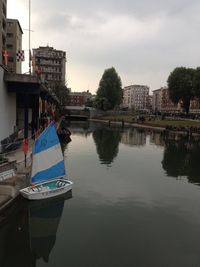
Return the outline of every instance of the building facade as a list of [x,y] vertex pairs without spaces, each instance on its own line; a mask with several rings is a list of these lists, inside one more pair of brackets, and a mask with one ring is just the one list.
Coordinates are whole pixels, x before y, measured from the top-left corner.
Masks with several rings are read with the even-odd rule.
[[0,65],[0,123],[2,127],[1,126],[0,135],[0,140],[1,140],[7,137],[14,132],[16,125],[16,94],[14,93],[9,93],[7,89],[6,85],[4,81],[4,70]]
[[68,106],[84,106],[88,100],[89,102],[90,98],[91,100],[92,94],[88,91],[84,92],[73,92],[69,93],[68,98]]
[[[171,100],[169,95],[169,91],[167,87],[160,87],[162,88],[153,91],[153,111],[156,112],[182,112],[183,110],[182,105],[182,101],[178,101],[180,102],[178,104],[174,104]],[[197,113],[199,113],[200,111],[200,104],[198,99],[196,98],[197,99],[192,99],[190,102],[190,112]]]
[[161,89],[157,89],[153,91],[153,97],[152,104],[153,110],[154,112],[159,111],[161,111],[161,107],[162,93],[162,89],[160,88]]
[[6,22],[7,25],[6,30],[6,48],[8,55],[8,63],[7,65],[8,71],[20,74],[21,73],[21,69],[22,61],[17,61],[17,59],[16,55],[18,51],[22,51],[22,36],[23,32],[20,25],[19,21],[15,19],[7,19]]
[[175,104],[171,101],[169,94],[169,91],[167,87],[160,87],[162,88],[153,91],[153,111],[158,112],[180,112],[181,110],[181,103]]
[[66,62],[66,52],[59,50],[57,50],[52,47],[47,46],[45,47],[41,47],[34,49],[33,48],[32,64],[33,70],[33,74],[40,76],[42,82],[47,83],[49,87],[54,88],[56,84],[66,85],[65,84]]
[[132,85],[125,87],[123,90],[123,107],[129,108],[130,109],[134,107],[137,110],[147,109],[148,103],[149,91],[149,87],[144,85]]
[[6,25],[7,7],[7,0],[0,0],[0,23],[1,21],[0,28],[0,64],[6,65],[7,62],[5,61],[7,60],[5,56],[6,42]]

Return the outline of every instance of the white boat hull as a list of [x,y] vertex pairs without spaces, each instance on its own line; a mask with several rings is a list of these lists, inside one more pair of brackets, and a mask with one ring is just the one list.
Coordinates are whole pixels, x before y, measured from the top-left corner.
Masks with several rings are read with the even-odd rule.
[[50,198],[58,196],[64,194],[72,189],[73,182],[70,181],[64,178],[59,178],[46,182],[35,184],[37,185],[27,187],[20,190],[20,194],[24,197],[29,200],[38,200]]

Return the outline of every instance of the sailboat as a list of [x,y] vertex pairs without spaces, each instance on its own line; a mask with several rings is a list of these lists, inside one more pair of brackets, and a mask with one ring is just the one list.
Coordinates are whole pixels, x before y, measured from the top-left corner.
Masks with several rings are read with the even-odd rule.
[[33,148],[33,157],[31,179],[31,185],[27,187],[20,190],[21,195],[26,198],[30,200],[37,200],[44,199],[61,195],[73,189],[72,188],[73,182],[67,179],[63,155],[61,147],[58,136],[56,132],[56,128],[54,123],[50,123],[49,125],[41,134],[35,141]]

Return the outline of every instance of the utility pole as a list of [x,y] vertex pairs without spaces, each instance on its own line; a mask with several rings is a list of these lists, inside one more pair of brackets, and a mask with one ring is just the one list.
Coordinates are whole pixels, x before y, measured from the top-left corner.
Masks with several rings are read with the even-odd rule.
[[31,29],[31,0],[29,0],[29,73],[31,76],[31,33],[30,35]]

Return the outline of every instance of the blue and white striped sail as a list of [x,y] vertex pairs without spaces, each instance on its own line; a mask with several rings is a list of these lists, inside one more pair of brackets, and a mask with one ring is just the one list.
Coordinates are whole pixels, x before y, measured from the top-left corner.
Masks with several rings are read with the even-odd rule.
[[53,179],[57,177],[63,176],[67,173],[65,173],[65,168],[63,156],[59,139],[56,132],[55,126],[52,122],[38,138],[35,142],[33,153],[32,176],[32,184],[35,183],[43,182],[47,180]]

